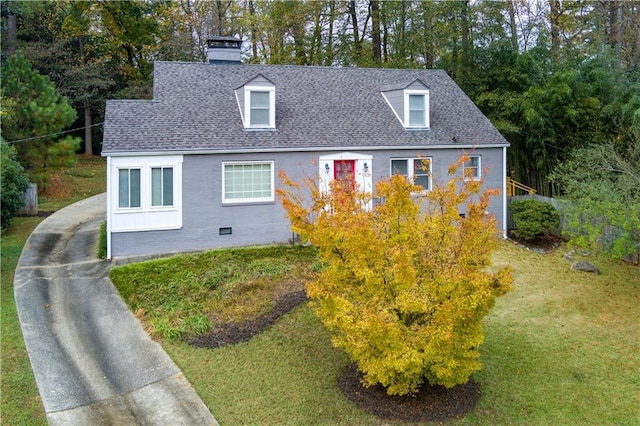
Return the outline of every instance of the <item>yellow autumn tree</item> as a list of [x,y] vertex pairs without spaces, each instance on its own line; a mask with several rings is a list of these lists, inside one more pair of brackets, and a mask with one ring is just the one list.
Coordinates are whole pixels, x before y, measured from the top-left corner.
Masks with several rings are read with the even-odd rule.
[[[363,375],[365,385],[382,384],[390,395],[414,394],[425,380],[430,384],[450,387],[468,382],[472,373],[481,369],[479,347],[484,339],[482,319],[494,305],[495,297],[508,292],[512,282],[509,268],[491,269],[490,255],[498,246],[496,220],[486,213],[490,197],[497,191],[482,189],[482,182],[464,178],[458,171],[467,157],[463,157],[449,168],[449,183],[434,186],[432,191],[421,193],[422,189],[398,174],[376,184],[376,205],[370,209],[371,194],[361,193],[334,180],[329,192],[320,191],[312,178],[299,185],[280,173],[287,189],[278,190],[279,199],[286,210],[294,231],[317,248],[324,267],[313,282],[307,283],[307,291],[323,324],[331,331],[333,345],[344,349]],[[460,206],[466,206],[464,218],[459,213]]]

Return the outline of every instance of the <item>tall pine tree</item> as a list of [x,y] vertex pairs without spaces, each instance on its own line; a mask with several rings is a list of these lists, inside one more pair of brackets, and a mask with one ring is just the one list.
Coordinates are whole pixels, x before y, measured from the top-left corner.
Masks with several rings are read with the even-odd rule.
[[60,96],[49,78],[38,73],[20,53],[11,58],[3,65],[2,96],[10,100],[8,113],[13,119],[8,122],[3,122],[2,137],[10,143],[14,141],[17,148],[19,161],[29,173],[31,180],[37,183],[42,188],[46,188],[48,177],[52,168],[67,166],[75,162],[75,153],[79,146],[80,140],[69,136],[62,138],[54,136],[76,121],[76,113],[65,98]]

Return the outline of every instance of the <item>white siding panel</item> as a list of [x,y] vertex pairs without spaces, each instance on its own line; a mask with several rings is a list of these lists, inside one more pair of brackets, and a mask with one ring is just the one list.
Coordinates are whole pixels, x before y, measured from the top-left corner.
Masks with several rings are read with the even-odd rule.
[[[180,229],[182,225],[182,168],[183,156],[179,155],[169,156],[117,157],[110,157],[108,180],[108,193],[110,208],[108,214],[109,232],[129,232],[155,230]],[[141,207],[134,209],[124,209],[118,208],[118,171],[122,168],[141,168]],[[151,207],[151,171],[152,167],[173,167],[174,206],[165,207]]]

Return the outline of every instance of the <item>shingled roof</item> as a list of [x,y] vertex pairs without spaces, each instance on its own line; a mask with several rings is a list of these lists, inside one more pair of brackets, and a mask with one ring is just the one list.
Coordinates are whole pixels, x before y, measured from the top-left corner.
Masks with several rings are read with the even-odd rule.
[[[222,65],[202,63],[157,61],[155,65],[153,100],[107,100],[102,154],[113,155],[130,153],[211,152],[332,149],[353,150],[381,147],[416,148],[455,146],[509,145],[507,141],[444,71],[262,65]],[[276,130],[248,130],[244,128],[234,91],[260,74],[276,85]],[[404,128],[381,93],[391,87],[405,87],[417,80],[423,82],[430,91],[430,129],[417,130]]]

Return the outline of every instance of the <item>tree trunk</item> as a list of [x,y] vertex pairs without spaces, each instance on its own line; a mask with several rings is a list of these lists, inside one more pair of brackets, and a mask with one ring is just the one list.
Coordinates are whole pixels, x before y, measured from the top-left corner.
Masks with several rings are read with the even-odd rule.
[[357,15],[356,4],[355,0],[351,0],[349,4],[349,11],[351,18],[353,29],[354,53],[354,58],[356,58],[355,62],[357,63],[359,62],[361,47],[359,35],[358,20]]
[[518,40],[517,28],[516,24],[515,15],[514,0],[508,0],[508,9],[510,21],[510,27],[511,39],[512,50],[515,54],[519,51]]
[[424,52],[425,68],[433,68],[434,55],[434,51],[432,39],[432,18],[429,7],[429,5],[426,1],[423,5],[422,14],[423,12],[423,34]]
[[311,47],[309,51],[309,57],[308,61],[310,65],[322,65],[323,62],[322,55],[321,22],[322,16],[322,4],[318,3],[314,5],[314,25],[312,34],[313,34],[312,38]]
[[252,56],[255,61],[258,55],[257,50],[257,35],[256,37],[257,30],[255,22],[255,6],[253,0],[249,0],[249,12],[250,16],[251,36],[250,35],[252,50]]
[[216,0],[215,5],[215,23],[217,35],[224,36],[229,36],[233,34],[227,34],[227,29],[224,23],[229,5],[229,3],[225,4],[222,0]]
[[93,155],[92,136],[92,123],[91,110],[90,105],[86,96],[83,103],[85,130],[84,128],[85,138],[85,149],[84,153],[87,155]]
[[406,16],[406,10],[407,2],[401,1],[400,6],[399,26],[395,41],[396,47],[396,58],[400,57],[403,62],[409,55],[407,47],[406,26],[407,21]]
[[551,39],[551,53],[554,64],[558,61],[559,57],[560,43],[560,0],[549,0],[550,10],[550,17]]
[[335,15],[335,0],[331,0],[329,3],[329,26],[327,38],[327,42],[326,53],[324,63],[327,66],[333,65],[333,38]]
[[380,22],[380,7],[379,0],[370,0],[371,13],[372,23],[372,56],[374,63],[380,64],[382,56],[381,53],[381,45]]
[[382,48],[383,62],[386,63],[389,61],[389,30],[387,18],[386,16],[383,22],[382,44]]
[[294,40],[296,63],[298,65],[307,65],[307,58],[305,49],[304,42],[305,29],[303,23],[296,20],[294,20],[292,25],[291,30]]
[[8,56],[12,56],[15,53],[17,33],[16,14],[9,14],[7,18],[7,52]]
[[618,67],[621,62],[621,46],[622,36],[621,7],[618,1],[609,1],[609,21],[608,42],[615,56]]
[[[635,46],[630,47],[631,53],[626,57],[627,61],[627,64],[631,64],[640,63],[640,23],[638,18],[635,25]],[[640,13],[639,12],[640,8],[636,8],[636,16],[640,17]]]
[[471,62],[471,49],[470,32],[470,28],[468,16],[469,2],[468,0],[465,0],[462,5],[461,21],[462,51],[462,55],[463,73],[469,71],[469,67]]

